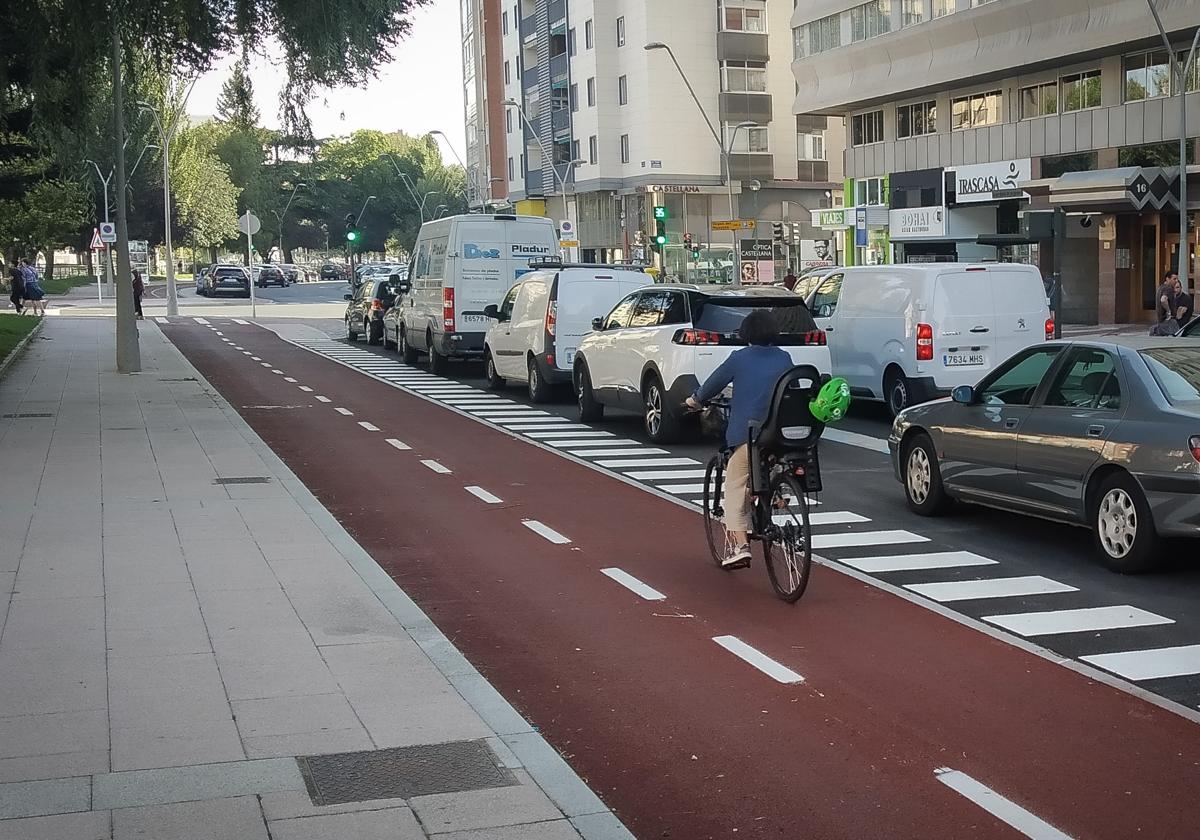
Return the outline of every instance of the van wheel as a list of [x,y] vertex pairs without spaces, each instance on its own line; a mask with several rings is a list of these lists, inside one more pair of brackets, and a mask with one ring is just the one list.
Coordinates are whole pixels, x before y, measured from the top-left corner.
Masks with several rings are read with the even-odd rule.
[[418,354],[416,350],[412,348],[407,339],[407,334],[405,328],[401,327],[399,331],[398,341],[403,361],[409,365],[415,365],[418,360]]
[[604,410],[603,404],[596,400],[587,366],[582,364],[577,367],[576,378],[576,392],[581,421],[586,422],[597,421],[603,418]]
[[499,375],[495,367],[494,361],[490,349],[485,352],[485,372],[488,388],[491,390],[500,390],[504,388],[506,384],[505,378]]
[[884,387],[884,394],[888,409],[893,418],[911,404],[911,385],[903,374],[894,369],[889,371],[885,378]]
[[529,399],[534,403],[545,403],[551,398],[551,386],[541,375],[540,369],[534,356],[529,355],[527,365],[528,375],[527,379]]
[[680,417],[678,409],[671,405],[669,395],[658,376],[653,374],[647,381],[643,388],[644,418],[644,427],[649,438],[655,443],[668,443],[676,441],[679,435]]
[[439,376],[447,374],[448,369],[448,358],[437,351],[431,334],[427,334],[427,339],[429,363],[429,369],[431,373]]
[[1104,480],[1096,494],[1091,512],[1091,522],[1096,549],[1110,570],[1125,574],[1135,574],[1152,570],[1161,563],[1160,548],[1161,543],[1155,529],[1152,512],[1138,483],[1128,473],[1115,473]]

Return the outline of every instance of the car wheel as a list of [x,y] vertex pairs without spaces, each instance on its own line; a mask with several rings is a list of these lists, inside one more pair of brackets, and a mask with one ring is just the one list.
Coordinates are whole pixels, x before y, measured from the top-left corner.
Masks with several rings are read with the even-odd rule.
[[405,328],[402,325],[399,329],[399,334],[398,341],[403,361],[409,365],[415,365],[418,360],[418,354],[416,350],[409,345]]
[[1161,564],[1160,541],[1156,531],[1151,510],[1139,485],[1129,474],[1122,472],[1111,475],[1103,481],[1096,494],[1091,519],[1095,545],[1110,570],[1125,574],[1133,574],[1149,571]]
[[902,449],[902,474],[908,507],[917,514],[924,516],[934,516],[947,510],[951,501],[944,489],[935,447],[927,434],[918,434]]
[[431,333],[427,338],[430,373],[440,376],[447,374],[448,362],[448,358],[439,352],[434,344]]
[[544,403],[550,400],[552,388],[550,384],[542,377],[540,369],[534,356],[530,355],[528,359],[527,368],[528,372],[527,380],[529,399],[534,403]]
[[669,395],[658,376],[653,374],[643,387],[644,427],[647,434],[654,443],[673,443],[679,436],[680,416],[678,409],[671,405]]
[[586,422],[596,421],[602,419],[604,412],[604,406],[596,399],[590,378],[590,374],[585,364],[580,364],[577,368],[575,379],[577,399],[581,421]]
[[354,330],[352,325],[353,321],[347,319],[346,323],[347,341],[355,342],[358,340],[359,334]]
[[888,409],[893,418],[911,404],[911,386],[904,374],[892,369],[885,378],[884,387],[884,394]]
[[485,372],[488,388],[491,390],[499,390],[505,387],[506,383],[505,378],[499,375],[495,367],[494,360],[490,349],[485,351]]
[[375,322],[364,320],[364,331],[367,337],[367,341],[368,345],[377,346],[381,344],[383,340],[382,333],[382,323]]

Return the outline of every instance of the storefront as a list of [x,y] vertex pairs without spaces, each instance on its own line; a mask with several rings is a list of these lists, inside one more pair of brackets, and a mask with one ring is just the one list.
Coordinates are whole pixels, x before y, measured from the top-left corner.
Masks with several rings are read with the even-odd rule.
[[[894,252],[893,257],[897,263],[994,261],[999,258],[995,246],[977,244],[979,238],[997,234],[998,200],[980,190],[967,202],[956,201],[955,171],[935,168],[891,174],[889,229]],[[972,175],[972,184],[992,183],[981,175]]]
[[817,240],[814,245],[814,255],[833,252],[842,257],[841,264],[849,266],[882,264],[888,261],[889,249],[889,227],[888,208],[884,206],[861,206],[857,207],[840,207],[811,210],[812,227],[831,233],[832,242]]

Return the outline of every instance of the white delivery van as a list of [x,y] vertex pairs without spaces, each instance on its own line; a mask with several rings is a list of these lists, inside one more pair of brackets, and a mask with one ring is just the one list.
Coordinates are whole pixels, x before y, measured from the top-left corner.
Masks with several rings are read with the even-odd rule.
[[592,330],[592,320],[605,316],[620,299],[653,281],[638,265],[565,265],[551,261],[532,261],[531,266],[537,269],[523,276],[508,292],[499,305],[488,306],[484,311],[492,321],[485,338],[485,359],[489,386],[496,390],[509,381],[525,381],[533,402],[542,402],[549,398],[552,386],[571,381],[575,353],[583,336]]
[[1022,348],[1053,337],[1053,326],[1040,271],[1034,266],[1015,264],[932,263],[851,267],[832,271],[806,299],[818,326],[826,332],[834,375],[846,378],[855,396],[884,400],[894,415],[907,406],[948,395],[955,386],[977,383],[986,373]]
[[406,362],[415,363],[420,351],[428,354],[432,372],[442,373],[449,358],[483,358],[485,333],[490,321],[483,312],[489,304],[498,304],[517,278],[530,271],[529,259],[559,256],[558,236],[551,220],[543,217],[482,214],[471,214],[445,218],[423,223],[413,250],[408,277],[400,283],[398,344]]

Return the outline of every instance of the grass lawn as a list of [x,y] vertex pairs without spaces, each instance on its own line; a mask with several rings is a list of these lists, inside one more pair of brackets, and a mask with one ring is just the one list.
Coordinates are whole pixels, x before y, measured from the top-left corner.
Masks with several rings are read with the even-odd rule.
[[36,325],[42,319],[32,316],[20,316],[13,313],[0,314],[0,361],[7,357],[9,353]]
[[86,275],[76,275],[74,276],[58,276],[46,281],[45,277],[41,281],[41,285],[45,292],[52,295],[64,294],[72,288],[80,286],[85,286],[95,281],[94,278]]

